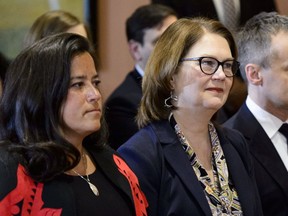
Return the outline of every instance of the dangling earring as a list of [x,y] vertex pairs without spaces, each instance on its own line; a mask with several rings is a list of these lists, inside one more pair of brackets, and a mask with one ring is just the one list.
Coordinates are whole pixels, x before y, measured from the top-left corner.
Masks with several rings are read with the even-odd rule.
[[[173,93],[174,92],[170,91],[170,96],[169,97],[165,99],[164,103],[164,107],[169,108],[173,107],[173,106],[170,100],[171,100],[176,101],[178,101],[178,97],[173,95]],[[169,102],[169,100],[170,101],[170,105]]]

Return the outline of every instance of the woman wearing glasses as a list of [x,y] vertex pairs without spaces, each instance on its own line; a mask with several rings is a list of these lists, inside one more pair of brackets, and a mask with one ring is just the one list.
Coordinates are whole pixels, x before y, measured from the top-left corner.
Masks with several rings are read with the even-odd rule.
[[237,49],[232,35],[224,26],[217,21],[201,18],[181,19],[170,26],[159,39],[147,65],[143,81],[143,96],[137,118],[138,124],[142,129],[129,140],[118,150],[138,176],[142,188],[146,195],[149,204],[148,215],[184,215],[243,215],[254,216],[262,215],[258,193],[256,187],[249,153],[244,138],[237,132],[219,126],[212,122],[212,117],[225,103],[233,82],[233,77],[237,71],[240,64],[236,61],[237,55]]

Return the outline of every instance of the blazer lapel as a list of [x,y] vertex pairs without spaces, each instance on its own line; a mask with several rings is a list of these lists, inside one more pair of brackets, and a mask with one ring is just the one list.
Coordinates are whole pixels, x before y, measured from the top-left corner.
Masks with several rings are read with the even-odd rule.
[[[242,211],[243,209],[247,215],[253,215],[255,211],[251,207],[251,203],[253,203],[253,199],[252,201],[250,196],[249,191],[253,191],[253,188],[251,188],[251,183],[252,183],[247,171],[245,168],[245,164],[243,162],[242,164],[242,159],[237,151],[231,143],[226,139],[224,134],[217,127],[217,132],[223,151],[229,172],[229,175],[237,191],[237,193],[241,202]],[[245,153],[244,151],[243,154]]]
[[[158,127],[155,125],[157,128],[155,130],[158,135],[159,140],[160,138],[160,143],[162,143],[163,151],[166,159],[169,164],[174,170],[192,195],[198,202],[199,205],[202,209],[205,214],[211,216],[211,211],[206,199],[204,192],[193,170],[186,154],[182,148],[180,143],[175,133],[169,123],[170,122],[164,122],[164,125]],[[177,161],[177,163],[174,162]]]
[[255,134],[255,135],[251,140],[250,148],[252,153],[259,163],[263,165],[263,166],[270,175],[280,186],[285,192],[287,196],[288,194],[288,179],[287,170],[282,161],[279,155],[270,139],[267,135],[262,128],[259,128]]

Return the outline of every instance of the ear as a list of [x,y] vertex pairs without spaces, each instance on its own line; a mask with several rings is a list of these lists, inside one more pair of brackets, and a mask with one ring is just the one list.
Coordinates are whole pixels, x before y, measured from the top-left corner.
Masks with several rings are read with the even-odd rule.
[[171,90],[174,90],[176,87],[175,81],[176,77],[175,79],[175,74],[171,77],[170,82]]
[[247,64],[245,67],[246,76],[249,83],[251,83],[253,85],[262,85],[263,81],[263,79],[261,73],[261,67],[259,65],[255,64]]
[[133,59],[137,62],[141,60],[142,58],[141,51],[141,47],[142,45],[138,42],[134,40],[130,40],[128,43],[129,51]]

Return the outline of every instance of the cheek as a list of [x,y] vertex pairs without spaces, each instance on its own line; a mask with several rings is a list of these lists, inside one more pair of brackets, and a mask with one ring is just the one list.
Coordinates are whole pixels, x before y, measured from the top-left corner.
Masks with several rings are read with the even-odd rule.
[[63,104],[62,113],[64,121],[66,116],[66,120],[70,118],[72,118],[76,116],[77,114],[81,112],[81,106],[83,103],[83,99],[76,94],[68,94],[67,99],[64,105]]
[[192,75],[192,71],[191,73],[182,73],[177,76],[174,83],[175,83],[175,90],[180,93],[189,91],[191,95],[195,93],[195,91],[199,91],[197,89],[199,88],[200,82],[196,81],[198,78],[195,79],[195,75]]
[[[228,91],[230,91],[233,85],[233,81],[234,82],[232,78],[226,78],[226,86]],[[235,85],[235,84],[234,83],[234,85]]]
[[65,125],[69,125],[69,120],[71,120],[71,118],[75,117],[73,110],[74,110],[73,106],[70,105],[72,104],[66,103],[63,108],[62,111],[62,118]]

